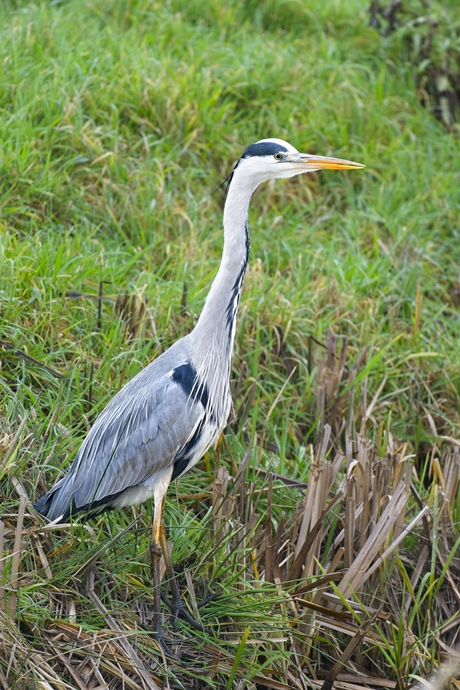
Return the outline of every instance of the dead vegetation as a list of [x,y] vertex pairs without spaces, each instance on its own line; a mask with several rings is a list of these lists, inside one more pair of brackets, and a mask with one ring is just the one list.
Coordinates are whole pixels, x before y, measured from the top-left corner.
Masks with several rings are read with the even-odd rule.
[[[200,524],[195,560],[186,560],[181,577],[186,600],[197,616],[209,609],[205,623],[214,630],[211,634],[176,633],[174,648],[180,660],[163,659],[148,629],[151,612],[147,567],[143,576],[130,571],[129,556],[124,580],[110,568],[111,545],[122,548],[135,523],[100,544],[78,569],[63,572],[77,542],[95,536],[91,525],[78,534],[38,524],[23,485],[8,469],[20,445],[23,429],[2,438],[1,470],[18,496],[18,513],[3,514],[0,523],[0,687],[7,688],[79,689],[184,687],[271,688],[278,690],[314,688],[352,690],[362,687],[402,688],[433,673],[438,660],[448,659],[452,671],[460,629],[460,569],[458,519],[460,444],[456,439],[442,439],[432,448],[429,476],[422,481],[409,445],[385,430],[377,432],[372,420],[381,387],[368,403],[365,378],[361,374],[366,361],[367,349],[349,364],[346,343],[332,336],[316,355],[316,410],[320,423],[316,445],[307,449],[312,459],[306,483],[253,467],[249,448],[235,476],[218,461],[212,485],[185,501],[208,511]],[[210,577],[214,590],[222,583],[222,595],[201,610],[198,601],[205,578]],[[290,512],[278,508],[283,491],[295,497]],[[240,619],[237,614],[251,601],[252,605]],[[136,583],[143,589],[140,597],[136,592]],[[139,561],[147,561],[141,550]]]

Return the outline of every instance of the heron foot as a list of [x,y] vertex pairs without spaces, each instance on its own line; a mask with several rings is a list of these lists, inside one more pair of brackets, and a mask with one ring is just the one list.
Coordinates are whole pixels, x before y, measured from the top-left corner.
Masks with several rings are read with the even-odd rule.
[[[176,661],[180,661],[180,657],[172,651],[170,647],[167,643],[164,635],[158,636],[156,632],[153,632],[154,637],[160,648],[163,653],[168,657]],[[169,644],[174,643],[174,640],[168,640]]]
[[169,645],[180,641],[169,638],[165,638],[162,627],[161,620],[154,620],[153,630],[151,631],[162,652],[167,656],[179,662],[180,657],[172,651]]
[[[205,626],[199,621],[192,616],[182,600],[178,589],[173,588],[173,599],[172,601],[161,591],[161,598],[163,602],[169,609],[173,615],[172,618],[172,627],[175,632],[178,628],[178,618],[181,617],[193,627],[198,630],[210,634],[211,630]],[[210,595],[196,605],[200,608],[220,595],[220,591]]]
[[213,593],[212,593],[203,599],[198,602],[197,603],[197,607],[200,608],[206,605],[210,602],[216,599],[220,596],[221,596],[221,590],[219,590]]

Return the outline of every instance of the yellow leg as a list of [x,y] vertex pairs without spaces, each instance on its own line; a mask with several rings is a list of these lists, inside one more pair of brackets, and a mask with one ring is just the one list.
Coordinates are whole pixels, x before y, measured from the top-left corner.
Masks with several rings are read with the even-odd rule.
[[[176,581],[174,571],[167,546],[163,522],[163,514],[167,485],[159,484],[157,492],[154,497],[155,501],[153,524],[150,545],[151,568],[154,590],[154,609],[153,628],[158,642],[167,654],[174,656],[168,648],[163,638],[163,631],[161,609],[161,602],[162,598],[173,613],[173,628],[177,629],[177,620],[179,615],[196,628],[203,631],[204,629],[201,623],[196,621],[182,602],[179,588]],[[165,561],[172,597],[172,602],[160,592],[160,564],[162,554]],[[207,601],[213,599],[215,594],[207,598]]]
[[162,528],[162,519],[165,497],[163,495],[160,500],[155,501],[154,516],[150,546],[151,568],[154,590],[154,619],[153,624],[156,635],[160,644],[163,646],[161,609],[160,580],[160,563],[162,552],[161,538]]

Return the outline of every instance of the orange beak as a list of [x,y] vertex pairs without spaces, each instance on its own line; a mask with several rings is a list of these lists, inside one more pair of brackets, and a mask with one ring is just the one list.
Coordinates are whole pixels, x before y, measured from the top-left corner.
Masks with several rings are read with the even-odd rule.
[[292,162],[300,164],[304,170],[320,170],[324,169],[329,170],[340,170],[357,169],[365,167],[363,164],[343,159],[305,154],[292,154]]

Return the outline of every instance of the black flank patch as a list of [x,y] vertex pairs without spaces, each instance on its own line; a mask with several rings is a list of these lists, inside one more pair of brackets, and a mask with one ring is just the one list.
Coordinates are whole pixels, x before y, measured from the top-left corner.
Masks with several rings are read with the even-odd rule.
[[262,142],[254,144],[247,147],[241,157],[243,159],[256,156],[265,156],[274,155],[280,152],[287,152],[286,147],[274,142]]
[[175,368],[172,373],[172,380],[179,385],[187,396],[192,398],[195,401],[200,401],[205,409],[208,407],[208,393],[206,385],[203,383],[198,383],[197,372],[191,363],[188,362]]
[[178,453],[174,459],[173,466],[173,472],[171,477],[171,481],[183,475],[187,470],[187,468],[193,456],[193,451],[199,440],[205,422],[205,418],[202,418],[193,435]]

